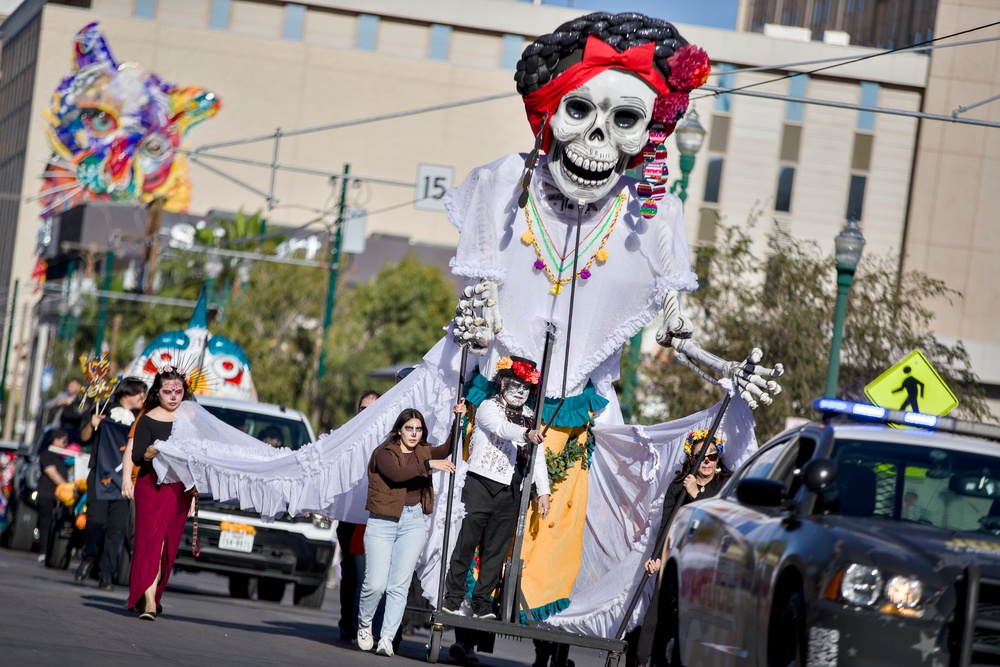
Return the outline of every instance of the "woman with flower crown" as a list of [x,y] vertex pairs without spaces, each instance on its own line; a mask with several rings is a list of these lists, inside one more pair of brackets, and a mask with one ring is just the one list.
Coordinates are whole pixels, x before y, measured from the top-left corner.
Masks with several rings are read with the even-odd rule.
[[[722,460],[724,447],[722,439],[716,434],[696,470],[694,464],[705,445],[709,429],[698,429],[689,433],[685,439],[683,464],[666,492],[662,513],[663,520],[669,519],[677,503],[683,495],[682,505],[698,500],[715,497],[732,474]],[[672,637],[657,629],[659,602],[659,580],[658,577],[636,644],[636,667],[648,667],[654,654],[658,656],[665,656],[665,641]],[[656,554],[645,563],[645,569],[651,575],[657,574],[661,566],[661,558]]]
[[[170,437],[179,406],[194,398],[184,374],[171,366],[163,366],[156,375],[144,402],[141,416],[136,420],[126,449],[131,455],[131,463],[138,471],[134,485],[123,483],[123,495],[134,498],[135,512],[134,550],[132,560],[127,608],[140,610],[140,619],[154,621],[161,608],[161,601],[183,534],[184,525],[188,517],[194,515],[196,494],[178,482],[162,483],[151,462],[157,457],[159,444]],[[125,466],[123,476],[129,476],[129,466]]]

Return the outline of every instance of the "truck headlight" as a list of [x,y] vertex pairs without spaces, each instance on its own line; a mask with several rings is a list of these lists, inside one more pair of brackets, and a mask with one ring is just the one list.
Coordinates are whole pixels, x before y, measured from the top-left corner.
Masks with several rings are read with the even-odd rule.
[[330,529],[332,526],[332,521],[325,517],[318,514],[312,514],[312,521],[315,527],[323,529]]
[[[900,576],[894,576],[889,581],[885,589],[886,597],[896,613],[907,615],[916,615],[919,609],[922,598],[922,583],[916,578]],[[886,609],[886,604],[882,610],[891,613],[892,610]]]
[[840,595],[848,602],[858,606],[869,607],[873,605],[881,593],[883,585],[883,577],[877,568],[856,564],[851,564],[844,573],[840,588]]

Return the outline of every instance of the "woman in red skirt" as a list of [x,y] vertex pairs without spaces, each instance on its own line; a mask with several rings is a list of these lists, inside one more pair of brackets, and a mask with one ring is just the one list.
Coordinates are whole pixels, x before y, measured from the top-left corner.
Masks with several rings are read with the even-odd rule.
[[160,484],[150,461],[159,453],[153,443],[167,440],[171,433],[176,411],[182,401],[194,398],[183,373],[170,366],[165,366],[156,375],[143,406],[143,412],[136,422],[128,449],[131,453],[131,460],[139,472],[132,493],[135,505],[134,547],[127,607],[140,609],[140,620],[155,620],[182,536],[185,522],[194,512],[194,494],[185,491],[181,482]]

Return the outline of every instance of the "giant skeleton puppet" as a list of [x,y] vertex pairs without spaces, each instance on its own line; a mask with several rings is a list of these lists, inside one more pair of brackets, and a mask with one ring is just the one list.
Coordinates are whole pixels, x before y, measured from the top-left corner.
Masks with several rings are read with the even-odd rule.
[[[578,18],[527,46],[515,76],[538,141],[529,155],[510,155],[475,170],[445,198],[449,219],[461,232],[452,270],[467,282],[452,332],[426,354],[422,364],[361,414],[299,451],[276,450],[220,424],[197,405],[185,402],[154,466],[165,480],[177,479],[224,500],[233,499],[267,517],[315,512],[350,522],[365,522],[367,460],[402,409],[415,407],[425,414],[431,443],[448,439],[463,345],[477,353],[479,368],[463,378],[472,407],[494,392],[492,380],[498,360],[511,355],[543,360],[546,331],[554,332],[542,420],[549,427],[544,445],[551,490],[551,514],[543,520],[531,509],[522,556],[525,561],[522,590],[535,619],[551,627],[609,637],[616,631],[652,548],[666,490],[682,459],[685,434],[710,425],[715,408],[655,426],[624,425],[612,382],[617,378],[622,345],[665,309],[665,323],[657,337],[693,362],[726,377],[718,381],[728,390],[761,402],[778,388],[769,378],[781,372],[758,368],[759,352],[741,363],[723,361],[700,350],[677,306],[676,292],[695,288],[678,199],[664,193],[661,143],[686,109],[688,92],[704,82],[710,67],[703,51],[686,43],[671,24],[639,15],[598,13]],[[459,459],[452,516],[439,501],[429,522],[429,540],[417,568],[427,596],[436,600],[440,567],[450,554],[442,554],[443,526],[450,519],[455,536],[465,510],[460,500],[467,466]],[[737,467],[756,446],[748,401],[733,400],[722,426],[728,466]],[[642,184],[623,175],[627,166],[645,166]],[[439,500],[447,490],[447,479],[435,477]],[[646,605],[639,603],[630,621],[640,619]]]

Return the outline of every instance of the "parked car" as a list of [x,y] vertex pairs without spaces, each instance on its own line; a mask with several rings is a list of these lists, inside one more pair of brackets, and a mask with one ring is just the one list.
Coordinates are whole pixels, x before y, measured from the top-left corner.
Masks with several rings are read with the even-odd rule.
[[[284,517],[266,524],[257,513],[240,510],[238,502],[218,502],[204,495],[199,500],[199,556],[192,554],[193,524],[188,522],[174,567],[191,572],[208,571],[228,576],[230,593],[233,597],[250,598],[255,594],[260,600],[281,601],[288,583],[294,586],[293,601],[298,606],[320,608],[325,592],[327,575],[333,559],[335,534],[333,522],[321,516]],[[277,446],[287,447],[294,450],[316,439],[308,421],[301,412],[275,405],[209,397],[199,397],[198,402],[214,415],[234,427]]]
[[[669,663],[781,667],[813,665],[1000,665],[1000,432],[999,427],[822,398],[816,405],[826,414],[845,413],[851,420],[814,422],[781,434],[765,445],[734,475],[717,497],[682,507],[671,526],[663,559],[660,608]],[[890,428],[889,423],[918,425],[926,428]]]

